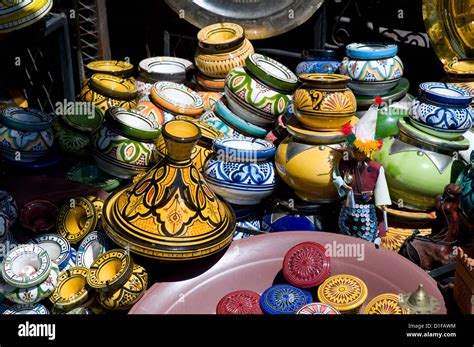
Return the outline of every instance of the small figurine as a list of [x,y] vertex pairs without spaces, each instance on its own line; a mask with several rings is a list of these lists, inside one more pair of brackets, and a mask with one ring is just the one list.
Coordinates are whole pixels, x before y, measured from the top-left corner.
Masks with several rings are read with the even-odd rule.
[[[371,152],[381,149],[383,141],[375,139],[375,133],[377,118],[378,106],[383,99],[376,97],[375,102],[353,128],[348,123],[341,129],[346,138],[347,146],[342,158],[333,172],[333,181],[340,196],[346,196],[346,200],[340,212],[339,223],[340,232],[344,234],[359,237],[379,245],[382,237],[388,228],[385,205],[392,205],[383,167],[377,162],[370,160]],[[383,212],[383,219],[377,217],[377,211],[376,206],[380,206]]]

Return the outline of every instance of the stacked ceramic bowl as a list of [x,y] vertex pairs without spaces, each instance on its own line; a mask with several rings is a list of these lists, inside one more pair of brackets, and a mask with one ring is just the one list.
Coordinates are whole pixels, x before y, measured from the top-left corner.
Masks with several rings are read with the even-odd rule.
[[342,73],[351,77],[352,81],[349,86],[357,95],[379,96],[388,93],[397,86],[401,79],[403,74],[403,63],[397,55],[398,49],[397,45],[392,44],[370,43],[353,43],[346,46],[346,55],[341,66]]
[[303,61],[298,64],[296,68],[296,73],[298,76],[303,74],[322,73],[327,73],[332,74],[337,72],[341,64],[341,63],[337,58],[335,51],[331,50],[317,49],[312,49],[310,50],[303,50],[302,55]]
[[132,79],[133,72],[134,66],[130,63],[125,61],[111,60],[98,60],[90,62],[86,66],[87,72],[91,75],[99,73],[100,74],[106,74],[110,75],[124,78],[128,79]]
[[145,118],[142,114],[137,111],[114,107],[107,110],[105,117],[105,123],[97,130],[93,134],[91,138],[92,153],[98,167],[109,174],[122,178],[130,178],[149,169],[153,163],[153,152],[155,148],[154,141],[160,136],[160,125],[149,119]]
[[33,109],[25,109],[13,106],[2,109],[0,112],[0,151],[3,157],[12,162],[32,163],[40,160],[46,156],[51,152],[54,141],[53,131],[51,125],[54,119],[54,117],[41,111]]
[[196,79],[198,84],[205,90],[218,91],[223,91],[226,77],[232,68],[245,66],[245,60],[254,50],[252,45],[249,40],[245,38],[245,30],[240,26],[233,23],[217,23],[203,28],[198,33],[199,46],[196,50],[195,55],[195,64],[198,70]]
[[399,132],[399,138],[386,138],[382,150],[375,154],[375,159],[381,163],[384,167],[391,198],[398,206],[418,211],[429,211],[434,209],[436,196],[443,193],[444,189],[449,183],[453,183],[463,169],[464,165],[459,159],[458,152],[469,148],[469,142],[463,135],[471,126],[473,119],[473,112],[470,106],[472,98],[468,91],[455,85],[433,82],[428,82],[420,85],[418,98],[414,100],[410,112],[410,117],[403,118],[398,121]]
[[231,126],[240,133],[256,137],[260,137],[275,127],[277,119],[284,114],[291,99],[291,95],[296,88],[298,80],[295,74],[286,67],[275,60],[260,54],[252,53],[246,60],[246,68],[238,67],[230,71],[225,83],[225,92],[228,108],[223,104],[216,104],[216,112],[224,122]]
[[3,2],[1,8],[3,13],[0,17],[0,33],[6,33],[14,31],[31,25],[43,18],[51,9],[53,5],[53,0],[37,0],[35,1],[30,1],[26,2],[20,1],[11,1]]

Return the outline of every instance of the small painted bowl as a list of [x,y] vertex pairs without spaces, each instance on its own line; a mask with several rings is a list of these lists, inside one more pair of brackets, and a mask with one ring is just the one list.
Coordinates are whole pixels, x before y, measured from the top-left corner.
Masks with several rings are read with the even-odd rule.
[[336,52],[332,50],[316,49],[309,50],[304,50],[302,54],[303,61],[298,64],[296,68],[296,73],[298,76],[302,74],[325,73],[333,74],[338,72],[337,71],[342,63],[337,59]]
[[199,87],[200,87],[205,91],[223,92],[225,87],[225,78],[211,78],[202,74],[202,73],[198,72],[196,75],[196,81]]
[[131,276],[121,288],[111,292],[101,292],[98,297],[98,303],[108,310],[126,310],[132,307],[144,294],[148,285],[148,275],[145,269],[141,266],[134,264]]
[[341,67],[342,72],[350,77],[353,81],[370,82],[390,81],[396,79],[400,79],[403,75],[403,64],[398,56],[377,60],[357,60],[346,58],[343,61]]
[[4,296],[9,300],[18,304],[34,304],[39,302],[50,296],[58,284],[58,280],[60,273],[59,269],[56,263],[52,262],[50,271],[46,279],[37,285],[33,285],[27,288],[18,288],[11,286],[7,284],[3,286]]
[[51,128],[51,124],[55,118],[53,116],[38,110],[32,109],[25,109],[15,106],[3,108],[0,113],[0,123],[4,126],[12,129],[19,130],[25,132],[37,132],[47,130]]
[[189,88],[182,84],[178,84],[173,82],[156,82],[151,90],[150,98],[157,105],[173,113],[191,116],[200,116],[204,111],[204,102],[201,96]]
[[113,98],[121,100],[131,100],[136,99],[137,95],[137,90],[134,83],[131,80],[123,78],[105,74],[95,74],[91,76],[89,83],[91,88],[99,93],[107,96]]
[[18,315],[16,314],[23,315],[49,315],[50,313],[49,311],[44,305],[40,304],[32,304],[22,305],[18,304],[7,308],[4,310],[2,314],[7,315]]
[[419,96],[429,102],[450,106],[467,107],[473,100],[471,93],[467,90],[458,86],[452,84],[439,82],[424,82],[419,85]]
[[296,89],[298,81],[297,77],[290,69],[273,59],[258,53],[251,53],[246,60],[246,66],[249,72],[261,82],[270,87],[288,94],[292,93]]
[[58,211],[58,208],[51,202],[47,200],[34,200],[25,204],[22,209],[20,213],[20,222],[22,226],[26,229],[35,233],[44,233],[49,231],[55,226],[55,222]]
[[111,243],[105,234],[97,231],[93,231],[86,236],[81,242],[77,252],[77,265],[82,267],[89,268],[95,261],[99,256],[111,249]]
[[117,290],[124,286],[131,276],[133,269],[133,261],[128,252],[121,249],[114,249],[100,255],[92,264],[87,276],[87,282],[90,287],[100,292],[105,292],[109,293]]
[[354,80],[348,84],[349,87],[355,94],[360,95],[375,96],[382,95],[388,93],[392,90],[397,86],[401,79],[402,78],[392,79],[394,80],[372,82],[360,81],[356,81]]
[[184,83],[188,78],[188,76],[194,67],[192,62],[182,58],[163,56],[158,57],[153,57],[142,60],[139,65],[140,74],[148,80],[155,82],[162,81],[169,81],[179,83]]
[[240,25],[233,23],[225,22],[223,23],[218,23],[206,26],[198,32],[197,36],[199,43],[199,47],[212,51],[218,52],[228,50],[240,45],[245,40],[245,31]]
[[291,96],[269,88],[261,83],[250,75],[242,68],[232,69],[226,79],[225,92],[230,109],[241,117],[253,124],[258,126],[265,127],[273,125],[276,119],[285,112],[289,102],[291,100]]
[[351,275],[339,274],[340,275],[335,275],[328,278],[318,287],[318,298],[322,303],[330,305],[343,314],[351,314],[358,313],[368,296],[368,290],[366,284],[359,278]]
[[92,153],[98,167],[104,171],[120,178],[130,178],[141,172],[148,170],[153,163],[153,152],[155,149],[154,141],[160,136],[160,126],[146,118],[138,112],[121,108],[110,108],[106,114],[106,121],[104,125],[93,134],[91,139],[92,149]]
[[98,60],[90,62],[86,66],[87,70],[88,70],[93,74],[99,73],[112,75],[125,78],[129,77],[133,74],[133,70],[134,66],[126,61],[108,60]]
[[94,104],[97,107],[104,112],[111,107],[122,107],[128,109],[135,109],[137,105],[135,98],[125,100],[119,99],[102,94],[92,89],[90,85],[90,81],[87,81],[82,88],[81,93],[80,99],[85,102],[89,102]]
[[2,274],[3,278],[7,284],[15,288],[28,288],[38,285],[47,279],[51,270],[52,262],[47,252],[39,246],[32,244],[27,244],[25,245],[20,245],[9,252],[3,261],[2,266]]
[[216,102],[215,107],[215,113],[224,123],[228,124],[239,132],[247,136],[260,138],[265,136],[267,134],[267,130],[251,123],[240,117],[233,112],[227,107],[222,99]]
[[65,202],[59,211],[56,222],[57,232],[73,244],[79,243],[86,235],[95,229],[98,221],[98,217],[96,209],[90,200],[80,197],[72,198]]
[[18,208],[16,202],[11,194],[6,191],[2,190],[0,190],[0,213],[3,213],[8,216],[10,224],[14,224],[15,223],[18,217]]
[[69,180],[79,182],[90,185],[105,191],[108,192],[112,191],[117,188],[120,184],[120,180],[114,177],[109,175],[103,171],[99,169],[97,165],[93,164],[82,163],[74,166],[66,173],[65,178]]
[[204,173],[205,178],[212,190],[230,203],[242,205],[252,205],[260,203],[261,200],[271,195],[275,188],[276,180],[274,166],[271,160],[275,153],[275,146],[267,141],[248,138],[219,138],[214,141],[214,147],[217,153],[216,157],[208,161]]
[[203,114],[199,119],[201,121],[211,126],[222,133],[227,137],[242,137],[243,135],[233,128],[228,125],[215,114],[215,112],[209,111]]
[[60,235],[54,234],[44,234],[33,239],[31,242],[37,245],[46,250],[52,261],[58,265],[60,271],[62,271],[67,264],[71,255],[71,246],[68,240]]
[[87,301],[88,301],[93,294],[87,283],[87,277],[89,270],[86,268],[81,266],[72,268],[61,273],[56,288],[49,298],[54,307],[63,311],[69,311],[80,306]]

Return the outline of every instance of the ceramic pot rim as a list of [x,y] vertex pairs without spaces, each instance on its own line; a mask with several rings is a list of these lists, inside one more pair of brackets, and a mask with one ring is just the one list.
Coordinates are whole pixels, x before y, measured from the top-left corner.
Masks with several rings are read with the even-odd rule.
[[[209,25],[203,28],[198,32],[197,37],[199,42],[199,46],[204,49],[207,49],[211,51],[221,51],[225,50],[230,49],[239,45],[244,41],[245,37],[245,31],[243,27],[237,24],[228,22],[224,22],[222,23],[217,23]],[[218,33],[220,32],[226,32],[232,35],[230,38],[220,40],[219,42],[214,42],[209,39],[214,34]]]
[[[8,33],[29,26],[38,21],[46,15],[51,9],[53,5],[53,0],[44,0],[40,1],[33,1],[25,8],[21,8],[2,16],[7,17],[9,15],[16,19],[10,19],[5,23],[0,24],[0,33]],[[23,15],[19,18],[16,16],[23,11]]]
[[333,60],[338,61],[337,56],[335,51],[333,50],[321,49],[307,49],[302,51],[302,59],[312,60],[331,61]]
[[[49,130],[51,128],[51,124],[55,117],[42,111],[30,108],[25,109],[17,106],[10,106],[0,111],[0,121],[3,125],[11,128],[17,130],[29,132]],[[33,117],[37,119],[37,121],[30,121],[21,119],[17,119],[15,116],[19,114],[26,114]]]
[[[87,133],[92,132],[98,128],[102,124],[104,117],[104,113],[97,107],[92,103],[88,103],[94,108],[94,112],[93,121],[88,124],[85,124],[78,121],[78,116],[80,115],[76,113],[72,114],[60,114],[61,119],[67,125],[73,129]],[[89,121],[91,120],[90,115],[87,115]],[[85,114],[80,116],[86,116]]]
[[[249,72],[253,74],[259,81],[269,86],[285,93],[290,93],[297,87],[298,81],[298,77],[287,67],[275,60],[271,58],[258,53],[251,53],[246,59],[246,66]],[[266,67],[266,65],[271,65],[273,69],[278,70],[280,74],[274,72]]]
[[222,92],[224,91],[225,83],[225,78],[212,78],[204,75],[200,72],[198,71],[196,75],[196,81],[198,85],[207,90],[209,90],[215,92]]
[[[449,105],[468,106],[473,102],[473,98],[470,92],[465,89],[460,87],[453,84],[440,82],[424,82],[419,85],[419,95],[425,99],[431,101],[435,102],[439,104]],[[447,95],[434,91],[433,88],[452,91],[459,95]]]
[[323,89],[346,89],[348,84],[352,79],[348,76],[340,74],[333,74],[315,73],[313,74],[303,74],[299,75],[300,82]]
[[[125,78],[132,75],[134,66],[130,63],[125,61],[113,60],[98,60],[90,62],[85,67],[94,74],[97,73],[103,73]],[[111,66],[118,67],[118,69],[110,70],[106,68]]]
[[228,108],[221,99],[216,101],[215,106],[215,113],[219,118],[223,118],[224,123],[229,123],[231,127],[235,127],[240,132],[246,133],[251,136],[262,137],[267,134],[267,130],[251,123],[239,117]]
[[[158,138],[161,133],[160,126],[144,116],[139,111],[118,107],[110,107],[105,114],[106,121],[113,129],[127,137],[129,136],[137,140],[154,140]],[[147,128],[140,128],[130,124],[121,118],[121,116],[125,116],[128,118],[136,119],[143,123]]]
[[[171,79],[176,80],[186,81],[186,76],[188,71],[192,70],[194,66],[192,62],[188,60],[180,58],[168,56],[160,56],[158,57],[153,57],[142,60],[139,64],[139,69],[141,74],[144,74],[145,78],[155,83],[161,80]],[[158,65],[162,65],[164,64],[172,64],[182,69],[182,71],[170,72],[161,72],[153,71],[153,66]]]
[[[109,292],[117,290],[125,284],[129,279],[133,270],[133,261],[128,251],[121,249],[114,249],[106,252],[97,257],[97,259],[92,263],[87,276],[87,282],[89,286],[100,292]],[[100,279],[100,272],[109,259],[118,260],[121,264],[119,271],[109,280],[105,281]]]
[[[94,206],[91,201],[86,198],[80,197],[76,197],[70,199],[63,204],[58,213],[58,216],[56,222],[56,227],[59,235],[63,236],[70,242],[74,244],[79,242],[90,232],[94,230],[96,226],[98,221],[98,217],[97,212]],[[71,200],[74,200],[74,209],[80,208],[84,211],[86,220],[85,224],[80,228],[79,232],[75,233],[71,233],[68,229],[68,226],[66,225],[67,215],[72,211],[71,204]]]
[[[57,286],[52,294],[49,299],[54,306],[59,309],[64,310],[69,310],[74,308],[80,305],[88,300],[89,296],[89,290],[87,282],[87,276],[89,271],[87,268],[80,266],[76,266],[72,268],[67,270],[66,270],[60,274]],[[60,292],[66,284],[75,278],[82,278],[84,281],[84,287],[79,291],[73,294],[68,297],[61,296]]]
[[85,264],[85,257],[86,253],[93,244],[99,244],[101,250],[100,254],[102,254],[109,250],[109,245],[105,235],[98,231],[93,231],[87,235],[81,242],[78,248],[76,262],[77,260],[77,266],[82,266],[88,268],[92,264]]
[[[90,88],[95,91],[106,96],[120,100],[132,100],[136,98],[138,92],[135,84],[128,79],[106,74],[101,73],[97,73],[92,75],[89,81]],[[115,88],[109,84],[106,83],[106,81],[111,81],[114,83],[124,86],[127,90],[122,90]]]
[[[298,140],[308,143],[316,145],[325,144],[335,144],[344,142],[345,138],[343,133],[339,131],[317,131],[308,129],[304,127],[300,121],[295,117],[291,117],[287,122],[286,126],[288,133]],[[359,119],[354,115],[351,120],[351,124],[355,125]]]
[[[162,130],[162,134],[165,139],[169,139],[176,142],[183,143],[190,143],[197,142],[200,138],[202,134],[201,130],[198,125],[197,125],[191,121],[182,119],[176,119],[171,121],[164,124]],[[196,135],[192,136],[179,136],[166,129],[174,124],[178,125],[179,121],[183,126],[195,128],[193,131],[196,130]]]
[[[229,105],[233,102],[242,109],[248,112],[253,114],[253,116],[260,119],[260,123],[259,127],[270,130],[274,125],[276,121],[277,117],[271,114],[265,112],[258,108],[252,102],[248,103],[243,100],[238,96],[226,85],[224,91],[226,99]],[[229,107],[230,110],[235,113],[237,113],[232,110],[233,109]]]
[[[407,79],[402,77],[396,86],[385,94],[379,95],[385,102],[398,101],[404,98],[408,93],[409,88],[411,83]],[[356,95],[357,106],[364,107],[372,105],[374,100],[374,96]]]
[[[373,86],[374,88],[375,89],[385,85],[389,85],[395,83],[399,83],[402,78],[403,77],[399,77],[399,78],[381,81],[372,81],[354,80],[354,79],[349,82],[349,89],[352,84],[368,87],[366,86]],[[389,92],[392,90],[390,88]]]
[[391,44],[372,42],[365,43],[352,43],[346,46],[346,56],[357,59],[374,60],[389,58],[397,55],[398,51],[398,46],[395,44]]
[[[350,311],[359,308],[366,300],[368,295],[368,291],[367,286],[364,281],[359,278],[358,277],[346,274],[337,274],[339,275],[334,275],[326,279],[318,288],[318,297],[321,302],[331,305],[339,311]],[[339,279],[349,279],[354,281],[358,286],[359,284],[360,294],[358,298],[355,298],[350,301],[346,303],[337,303],[332,300],[324,295],[324,289],[330,284]]]
[[59,269],[64,268],[68,262],[71,256],[71,246],[68,240],[61,236],[56,234],[43,234],[33,239],[32,242],[37,245],[41,247],[41,244],[46,243],[54,243],[60,248],[60,252],[59,256],[55,259],[50,259],[58,265]]
[[[5,282],[11,286],[17,288],[27,288],[35,286],[45,281],[49,275],[52,266],[52,262],[47,252],[36,244],[26,244],[24,245],[20,245],[7,254],[7,255],[3,261],[2,268],[2,275]],[[15,273],[13,268],[15,260],[28,256],[35,258],[39,263],[39,267],[34,274],[27,276],[21,276]]]
[[[474,77],[474,59],[461,59],[457,60],[454,60],[445,65],[444,64],[444,69],[448,75],[455,77],[459,77],[463,78],[470,77]],[[468,66],[463,66],[466,65]]]
[[34,313],[40,315],[49,315],[50,313],[48,309],[42,304],[41,303],[38,303],[34,304],[16,304],[7,308],[6,310],[1,313],[7,315],[20,314],[30,314]]
[[[194,91],[182,84],[164,81],[165,82],[158,82],[154,84],[150,92],[150,96],[153,103],[171,112],[179,114],[194,116],[202,114],[204,110],[204,102],[202,97]],[[166,91],[168,89],[178,90],[188,96],[193,100],[193,104],[183,103],[168,97]]]
[[[275,156],[276,148],[274,144],[265,140],[251,137],[221,137],[213,140],[213,146],[221,160],[230,159],[235,159],[236,162],[251,162],[256,160],[261,161],[270,160]],[[239,143],[245,145],[236,147],[231,145],[233,143]],[[260,148],[252,148],[254,143],[260,146]],[[244,148],[246,143],[248,148]]]

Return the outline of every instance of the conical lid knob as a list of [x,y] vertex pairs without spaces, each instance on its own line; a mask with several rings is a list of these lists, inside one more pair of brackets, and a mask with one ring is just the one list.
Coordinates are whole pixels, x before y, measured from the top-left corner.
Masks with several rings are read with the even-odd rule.
[[425,290],[423,285],[420,283],[416,291],[412,293],[404,294],[400,295],[399,303],[401,308],[408,310],[412,313],[417,314],[430,314],[439,312],[440,306],[438,299],[433,296],[429,295]]
[[112,194],[104,205],[103,224],[108,235],[118,244],[142,255],[163,260],[184,260],[204,257],[219,251],[231,242],[235,228],[235,216],[229,205],[217,198],[208,186],[200,173],[193,165],[190,158],[191,152],[200,135],[200,129],[191,122],[184,120],[175,120],[165,124],[161,130],[167,146],[167,156],[139,180],[127,187]]
[[415,292],[411,294],[408,300],[411,305],[415,307],[421,308],[425,308],[429,306],[430,304],[430,299],[424,289],[423,285],[421,284],[420,284]]

